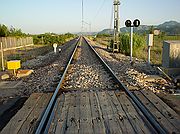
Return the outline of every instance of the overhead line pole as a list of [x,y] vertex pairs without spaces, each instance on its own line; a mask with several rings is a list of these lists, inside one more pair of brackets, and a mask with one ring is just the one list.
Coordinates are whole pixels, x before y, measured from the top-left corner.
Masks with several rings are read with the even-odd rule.
[[113,49],[113,53],[115,48],[118,49],[119,52],[119,40],[120,28],[120,24],[119,9],[120,1],[118,0],[114,0],[114,38]]
[[84,8],[83,10],[84,6],[83,0],[82,1],[82,24],[81,31],[83,35],[83,29],[84,25],[83,27],[84,23],[83,25],[84,21]]

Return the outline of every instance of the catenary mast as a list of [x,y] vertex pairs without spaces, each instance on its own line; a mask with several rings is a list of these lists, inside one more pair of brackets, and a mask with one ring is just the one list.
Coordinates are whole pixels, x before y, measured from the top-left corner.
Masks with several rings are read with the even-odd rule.
[[120,29],[120,24],[119,9],[120,1],[118,0],[114,0],[114,39],[113,48],[112,48],[114,53],[115,50],[119,51],[119,47],[120,43],[119,41]]

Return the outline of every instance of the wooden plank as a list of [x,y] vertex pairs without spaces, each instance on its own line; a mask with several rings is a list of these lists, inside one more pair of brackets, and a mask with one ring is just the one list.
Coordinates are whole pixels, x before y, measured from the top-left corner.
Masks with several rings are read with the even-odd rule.
[[18,132],[23,124],[26,120],[33,110],[35,106],[35,105],[39,100],[43,94],[41,93],[33,93],[25,103],[24,105],[17,113],[9,122],[1,132],[3,134],[14,134],[18,133]]
[[137,110],[136,112],[136,110],[129,98],[126,94],[120,94],[122,95],[118,95],[117,97],[119,101],[121,104],[122,108],[125,112],[136,134],[137,133],[151,133],[151,130],[149,129],[147,124],[146,123],[148,122],[144,122],[142,118],[140,116],[138,112]]
[[169,122],[180,132],[180,119],[179,115],[166,104],[158,97],[153,93],[151,91],[147,91],[143,90],[144,91],[141,91],[146,98],[154,105]]
[[65,97],[64,105],[63,105],[61,113],[56,116],[56,117],[58,120],[55,133],[60,134],[61,133],[65,133],[67,126],[67,121],[68,113],[71,101],[71,95],[73,94],[69,93],[67,93],[66,92]]
[[54,114],[50,127],[48,131],[49,134],[54,134],[55,133],[58,120],[57,116],[58,118],[61,114],[62,108],[64,104],[65,99],[65,95],[63,94],[61,94],[57,99],[57,104],[55,108],[54,109]]
[[178,130],[164,117],[161,112],[159,112],[157,108],[145,97],[142,93],[138,91],[134,91],[134,93],[137,97],[152,114],[159,123],[165,130],[166,131],[169,133],[178,132]]
[[48,104],[51,97],[52,97],[52,93],[48,93],[46,94],[44,93],[35,105],[34,109],[33,110],[29,115],[25,122],[23,124],[18,132],[20,134],[24,134],[26,133],[31,134],[35,131],[43,113]]
[[91,112],[93,127],[93,132],[96,134],[104,134],[106,133],[106,129],[104,125],[104,121],[102,117],[102,113],[100,107],[99,100],[98,102],[97,94],[94,92],[90,92],[92,93],[89,93],[90,102]]
[[82,134],[86,133],[87,134],[92,134],[93,132],[93,127],[91,113],[90,103],[89,96],[89,92],[82,92],[80,95],[80,126],[79,133]]
[[114,92],[115,91],[112,91],[107,93],[108,100],[111,106],[114,113],[114,114],[118,120],[118,122],[121,128],[123,134],[124,133],[135,133],[135,132],[129,120],[128,119],[128,118],[125,111],[123,110],[121,105],[117,98],[117,97]]
[[122,133],[122,131],[115,116],[113,112],[110,104],[109,104],[106,92],[97,92],[97,94],[100,105],[101,110],[103,115],[105,128],[106,128],[106,133],[112,133],[117,134]]
[[80,117],[79,113],[80,115],[80,103],[79,105],[80,99],[80,94],[78,93],[74,94],[76,93],[74,93],[71,98],[71,103],[69,109],[67,123],[67,128],[66,133],[72,133],[77,134],[79,132],[80,126],[79,121]]

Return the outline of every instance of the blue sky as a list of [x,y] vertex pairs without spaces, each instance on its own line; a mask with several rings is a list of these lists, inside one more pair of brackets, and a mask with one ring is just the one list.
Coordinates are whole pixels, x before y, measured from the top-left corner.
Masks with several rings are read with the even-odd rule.
[[[0,24],[4,24],[8,26],[13,26],[16,28],[21,28],[23,32],[32,33],[36,33],[53,32],[58,33],[73,32],[77,32],[81,31],[81,0],[0,0]],[[169,20],[174,20],[180,22],[180,0],[120,0],[121,3],[120,8],[120,23],[121,27],[124,26],[125,19],[129,19],[133,20],[137,18],[141,20],[141,24],[154,25],[162,23]],[[112,11],[112,6],[113,0],[84,0],[84,19],[87,23],[91,23],[92,27],[92,31],[100,31],[106,28],[110,28]],[[89,25],[84,25],[84,31],[89,31]]]

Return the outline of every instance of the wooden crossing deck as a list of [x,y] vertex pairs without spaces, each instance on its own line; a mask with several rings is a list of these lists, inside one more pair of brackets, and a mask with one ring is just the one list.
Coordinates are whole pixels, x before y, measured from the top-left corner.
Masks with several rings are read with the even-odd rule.
[[179,115],[166,104],[159,98],[153,93],[149,91],[145,91],[141,90],[143,91],[135,91],[134,93],[138,98],[146,107],[156,119],[163,128],[169,133],[180,133],[180,119]]
[[126,94],[121,92],[107,91],[100,92],[78,92],[62,94],[58,99],[58,103],[55,109],[55,115],[50,126],[49,133],[92,133],[100,134],[107,133],[118,133],[116,134],[123,133],[156,133],[156,132],[145,118],[140,111]]
[[[67,92],[60,95],[57,100],[54,110],[53,109],[54,114],[48,133],[78,133],[83,134],[87,133],[92,134],[92,133],[96,134],[115,133],[117,134],[122,133],[157,133],[150,124],[144,116],[136,106],[131,100],[124,92],[114,91],[77,91],[73,92]],[[16,114],[1,132],[3,134],[15,134],[34,133],[36,129],[43,112],[47,105],[52,95],[52,94],[35,93],[31,95],[29,99],[25,103],[21,110]],[[180,133],[180,118],[175,112],[153,93],[148,91],[134,91],[134,93],[142,103],[151,113],[154,117],[166,131],[168,133]]]
[[36,128],[38,123],[41,118],[42,114],[48,103],[52,95],[53,94],[47,93],[48,94],[42,93],[35,93],[31,95],[25,103],[24,105],[17,113],[9,122],[2,131],[1,134],[18,134],[16,133],[22,134],[33,133]]

